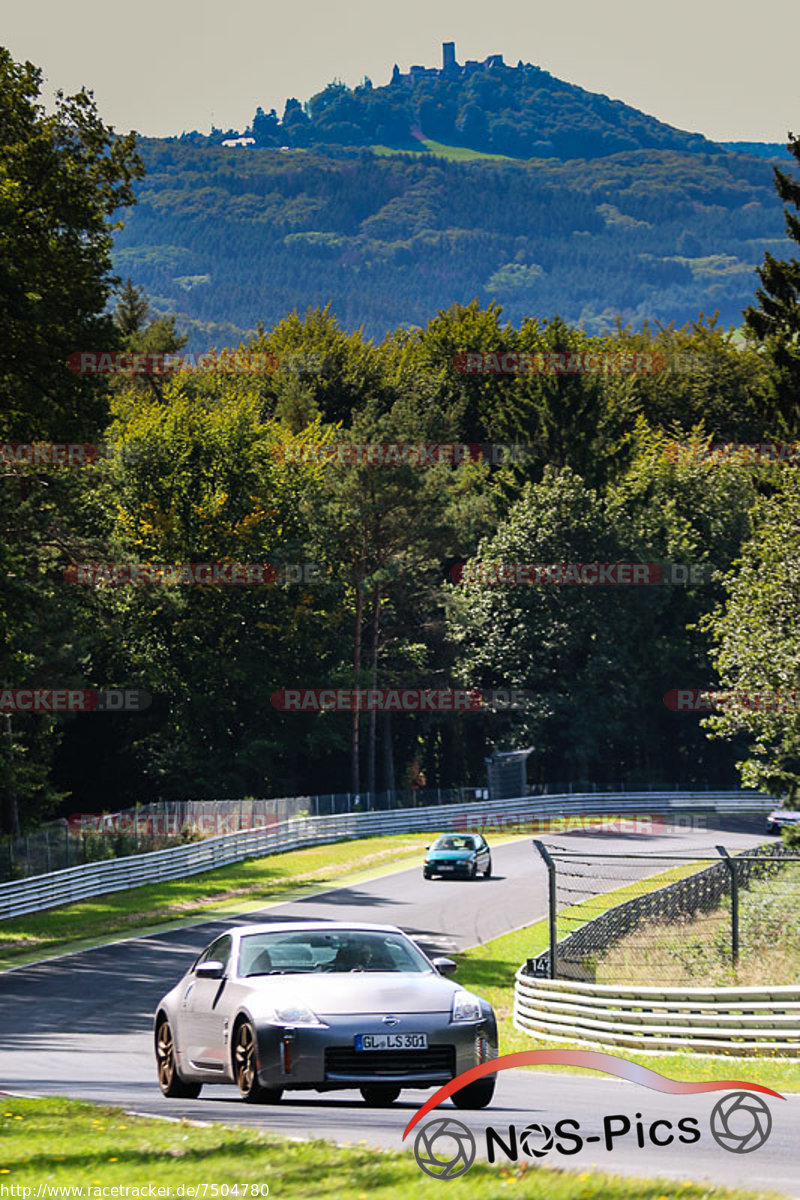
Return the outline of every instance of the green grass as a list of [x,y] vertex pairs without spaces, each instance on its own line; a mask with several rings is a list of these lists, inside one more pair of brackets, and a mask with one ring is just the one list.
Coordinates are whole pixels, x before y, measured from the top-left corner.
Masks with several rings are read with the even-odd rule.
[[452,161],[460,162],[486,160],[490,161],[513,162],[524,161],[509,156],[473,150],[469,148],[453,146],[437,142],[430,138],[419,139],[419,145],[425,149],[394,148],[386,145],[374,144],[370,148],[375,154],[383,156],[392,155],[409,155],[417,157],[428,157],[432,155]]
[[779,980],[788,984],[800,982],[800,920],[797,915],[800,895],[800,864],[786,864],[777,876],[753,879],[739,892],[739,960],[735,967],[731,960],[731,908],[729,897],[715,910],[701,913],[681,922],[649,921],[609,948],[597,961],[596,979],[598,983],[618,981],[644,984],[655,978],[664,985],[767,987]]
[[[533,957],[549,947],[548,923],[544,920],[512,932],[454,956],[458,964],[457,980],[465,987],[475,991],[491,1003],[498,1017],[500,1053],[505,1054],[526,1050],[565,1048],[574,1049],[585,1043],[550,1040],[531,1036],[515,1028],[512,1021],[515,973],[528,957]],[[774,1057],[692,1055],[687,1052],[639,1053],[631,1049],[603,1046],[603,1050],[680,1080],[701,1081],[721,1078],[737,1078],[763,1084],[781,1092],[800,1092],[800,1060],[784,1060]],[[655,889],[698,868],[689,864],[594,898],[565,910],[561,916],[570,918],[571,925],[582,915],[587,920],[635,895]],[[550,1072],[586,1074],[577,1068],[549,1066],[540,1069]]]
[[40,1184],[84,1187],[84,1196],[103,1195],[88,1189],[119,1186],[172,1188],[173,1197],[179,1188],[208,1184],[207,1199],[235,1186],[243,1197],[245,1185],[267,1185],[274,1200],[300,1200],[306,1196],[322,1200],[398,1200],[429,1200],[431,1189],[447,1188],[447,1196],[467,1200],[494,1200],[501,1188],[511,1187],[510,1195],[541,1200],[686,1200],[764,1200],[773,1193],[716,1188],[707,1184],[628,1178],[584,1172],[572,1173],[524,1164],[493,1165],[477,1162],[464,1177],[443,1184],[429,1178],[417,1167],[411,1148],[398,1152],[375,1151],[361,1142],[342,1147],[326,1141],[287,1140],[255,1129],[163,1121],[129,1116],[123,1110],[56,1098],[33,1100],[0,1096],[0,1185],[37,1188]]
[[367,870],[378,874],[421,862],[423,848],[432,838],[430,832],[346,841],[248,860],[201,874],[125,890],[0,922],[0,970],[55,954],[67,953],[74,948],[176,922],[188,925],[193,920],[207,919],[222,909],[244,911],[291,898],[302,887],[319,890],[341,884],[348,874]]

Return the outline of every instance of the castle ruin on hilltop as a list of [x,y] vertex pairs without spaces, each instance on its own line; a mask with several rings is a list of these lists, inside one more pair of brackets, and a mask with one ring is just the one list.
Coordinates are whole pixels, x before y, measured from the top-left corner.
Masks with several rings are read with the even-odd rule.
[[408,84],[424,78],[463,78],[480,71],[505,66],[502,54],[489,55],[484,61],[469,60],[462,65],[457,63],[455,55],[455,42],[444,42],[442,46],[442,68],[413,65],[407,73],[401,73],[397,64],[394,65],[391,84]]

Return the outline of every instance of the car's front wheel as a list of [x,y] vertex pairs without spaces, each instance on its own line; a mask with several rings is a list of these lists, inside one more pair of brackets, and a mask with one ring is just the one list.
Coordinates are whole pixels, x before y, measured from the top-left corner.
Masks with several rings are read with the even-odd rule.
[[391,1085],[366,1085],[360,1089],[362,1097],[367,1105],[374,1107],[384,1107],[392,1104],[399,1097],[401,1089],[397,1086]]
[[186,1082],[179,1077],[177,1069],[173,1034],[169,1022],[166,1018],[162,1018],[156,1032],[156,1055],[159,1085],[163,1094],[170,1098],[195,1099],[200,1095],[202,1084]]
[[452,1095],[453,1104],[460,1109],[478,1109],[487,1107],[491,1102],[495,1088],[495,1077],[480,1079],[463,1087]]
[[492,862],[490,858],[486,868],[484,872],[484,878],[490,878],[492,874]]
[[236,1081],[242,1098],[248,1103],[276,1103],[280,1101],[283,1089],[273,1089],[262,1086],[258,1079],[258,1056],[255,1030],[249,1021],[243,1020],[237,1026],[234,1038],[233,1053],[233,1062]]

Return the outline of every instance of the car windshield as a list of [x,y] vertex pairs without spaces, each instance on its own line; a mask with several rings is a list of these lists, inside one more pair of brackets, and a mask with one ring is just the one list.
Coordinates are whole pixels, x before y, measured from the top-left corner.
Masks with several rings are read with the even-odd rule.
[[461,835],[443,835],[434,842],[432,849],[436,850],[453,851],[473,851],[475,848],[475,842],[473,837]]
[[397,934],[357,930],[319,931],[310,930],[277,933],[264,932],[245,935],[241,939],[239,953],[239,975],[246,977],[302,973],[345,973],[354,971],[432,973],[434,969],[421,952],[407,939]]

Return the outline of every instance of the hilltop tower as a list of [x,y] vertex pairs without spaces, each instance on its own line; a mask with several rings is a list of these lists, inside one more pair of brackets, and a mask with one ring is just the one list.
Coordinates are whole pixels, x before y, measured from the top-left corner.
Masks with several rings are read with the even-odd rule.
[[442,46],[443,63],[442,68],[443,72],[449,72],[454,70],[456,66],[455,49],[455,42],[444,42]]

